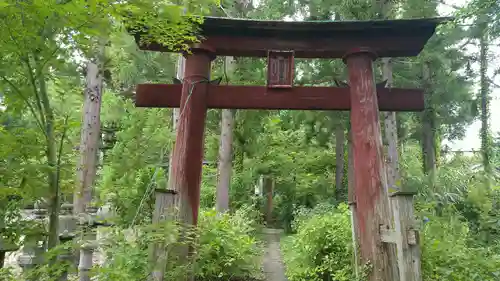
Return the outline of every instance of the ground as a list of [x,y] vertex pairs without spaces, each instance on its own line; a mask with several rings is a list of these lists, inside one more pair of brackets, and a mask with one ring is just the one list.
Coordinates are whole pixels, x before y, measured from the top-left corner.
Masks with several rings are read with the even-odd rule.
[[285,268],[282,257],[281,253],[280,244],[280,238],[282,231],[274,229],[264,229],[264,236],[266,241],[266,245],[265,254],[263,261],[263,269],[266,281],[287,281],[285,274]]

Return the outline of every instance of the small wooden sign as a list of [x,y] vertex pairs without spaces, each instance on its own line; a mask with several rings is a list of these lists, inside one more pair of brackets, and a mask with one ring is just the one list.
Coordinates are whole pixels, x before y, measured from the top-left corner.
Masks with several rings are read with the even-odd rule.
[[290,88],[293,86],[294,55],[294,51],[268,51],[268,77],[267,86],[270,88]]

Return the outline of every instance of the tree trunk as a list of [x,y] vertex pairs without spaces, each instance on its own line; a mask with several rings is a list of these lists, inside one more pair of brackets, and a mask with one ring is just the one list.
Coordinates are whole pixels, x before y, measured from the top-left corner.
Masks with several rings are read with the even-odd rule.
[[54,116],[51,109],[46,110],[46,121],[47,145],[46,156],[50,170],[48,173],[48,180],[50,188],[49,197],[49,207],[48,205],[49,213],[49,227],[47,245],[48,249],[51,249],[57,246],[59,242],[58,228],[60,203],[60,195],[58,175],[59,167],[57,167],[57,156],[56,143],[54,129]]
[[482,23],[482,33],[480,39],[480,88],[481,110],[481,149],[483,164],[485,175],[485,184],[486,188],[491,189],[492,166],[491,164],[492,152],[492,142],[489,124],[489,83],[487,74],[488,68],[488,44],[487,23]]
[[[385,136],[386,142],[388,145],[386,162],[388,184],[389,191],[392,192],[396,191],[399,180],[399,161],[398,144],[396,112],[384,112]],[[386,87],[392,87],[392,67],[390,58],[383,58],[383,79],[387,81]]]
[[49,169],[47,173],[49,188],[48,200],[49,218],[48,236],[47,245],[48,249],[51,249],[57,246],[59,242],[58,230],[60,199],[59,181],[58,176],[60,169],[57,156],[57,147],[54,126],[55,118],[48,94],[46,82],[43,69],[39,68],[38,59],[35,54],[35,66],[39,89],[39,95],[45,120],[46,151],[45,152]]
[[335,134],[336,142],[335,140],[336,150],[335,148],[336,154],[336,165],[335,178],[336,198],[340,203],[341,197],[341,192],[343,189],[344,167],[344,163],[345,159],[344,160],[345,140],[345,133],[343,125],[339,125],[336,129]]
[[[182,54],[179,54],[177,65],[176,76],[176,78],[182,81],[184,77],[185,63],[185,59]],[[177,125],[179,117],[179,108],[174,108],[172,111],[172,127],[175,135],[177,132]],[[172,161],[173,149],[170,154],[169,160],[168,173],[168,180],[167,187],[170,186],[170,181],[172,173]],[[175,139],[174,137],[174,141],[175,143]]]
[[103,79],[102,72],[102,57],[104,50],[104,45],[103,45],[97,58],[93,61],[87,62],[87,73],[85,95],[80,146],[80,161],[77,173],[79,182],[74,194],[74,214],[84,213],[92,198],[92,189],[95,181],[97,169],[97,163],[99,147],[100,123],[100,114],[102,98]]
[[265,199],[265,206],[264,210],[265,214],[266,226],[271,229],[274,222],[273,215],[273,205],[274,183],[274,179],[267,175],[263,177],[263,188]]
[[229,210],[229,192],[231,180],[232,166],[232,140],[234,121],[233,111],[229,109],[222,109],[222,122],[219,156],[219,179],[217,187],[216,206],[217,213],[223,213]]
[[427,61],[423,66],[423,81],[425,94],[425,109],[423,113],[422,144],[424,162],[423,165],[425,173],[430,176],[431,183],[433,186],[435,182],[436,170],[437,169],[436,162],[436,147],[435,140],[436,128],[435,115],[433,107],[432,92],[430,77],[430,68]]
[[[219,153],[219,161],[218,172],[219,174],[216,195],[216,209],[217,213],[223,213],[229,210],[229,193],[231,181],[232,165],[232,149],[233,139],[234,117],[234,112],[230,109],[222,109],[221,131]],[[227,67],[226,71],[227,75],[231,75],[233,71],[233,57],[226,57],[225,67]]]
[[[92,193],[97,172],[98,158],[101,129],[100,115],[102,99],[103,83],[104,54],[105,42],[99,40],[99,44],[95,59],[87,61],[86,72],[86,85],[84,93],[84,102],[81,128],[80,153],[80,161],[77,170],[78,183],[74,193],[73,204],[73,214],[77,215],[86,213],[87,208],[92,200]],[[91,266],[92,250],[84,246],[75,255],[76,259],[79,260],[79,280],[88,280],[88,267]],[[85,232],[84,237],[94,237],[87,232]]]
[[[385,138],[388,145],[385,167],[387,175],[387,182],[388,194],[390,194],[397,191],[400,187],[398,187],[399,175],[398,147],[397,143],[398,139],[397,134],[396,112],[384,112]],[[397,254],[398,250],[396,244],[388,244],[389,252],[389,258],[392,265],[393,275],[394,277],[400,275],[399,269],[397,264],[398,258]],[[392,85],[393,76],[392,71],[392,67],[390,58],[383,58],[383,79],[387,81],[386,87],[390,88]],[[396,224],[394,218],[400,215],[396,214],[394,198],[390,197],[389,200],[390,214],[391,219],[390,221],[391,227],[393,230]]]
[[1,270],[4,266],[5,262],[6,252],[0,251],[0,268]]

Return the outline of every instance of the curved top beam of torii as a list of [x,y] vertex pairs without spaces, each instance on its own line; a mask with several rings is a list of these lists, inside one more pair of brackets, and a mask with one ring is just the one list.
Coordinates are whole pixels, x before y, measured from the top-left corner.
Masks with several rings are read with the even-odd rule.
[[[269,50],[289,50],[294,51],[294,58],[341,58],[349,51],[360,46],[368,48],[374,52],[380,57],[406,57],[418,55],[434,32],[438,25],[450,20],[449,18],[411,19],[364,21],[297,21],[293,22],[279,21],[204,17],[204,21],[199,30],[200,42],[192,45],[212,50],[219,56],[267,57]],[[154,51],[169,52],[174,51],[157,43],[141,44],[141,33],[135,33],[135,38],[141,49]]]

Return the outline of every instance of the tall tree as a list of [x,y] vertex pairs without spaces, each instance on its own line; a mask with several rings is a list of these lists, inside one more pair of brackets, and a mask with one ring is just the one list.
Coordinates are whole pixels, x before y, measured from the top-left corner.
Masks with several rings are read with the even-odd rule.
[[[389,189],[395,189],[400,177],[399,168],[399,157],[398,144],[397,125],[396,112],[384,112],[384,116],[385,138],[387,145],[387,166],[386,164],[388,185]],[[382,68],[383,75],[383,79],[387,81],[386,86],[390,88],[393,84],[392,80],[393,80],[391,60],[390,58],[384,58]]]
[[480,132],[481,144],[481,151],[483,162],[483,166],[485,174],[485,184],[488,189],[490,189],[492,184],[490,179],[493,177],[492,160],[492,138],[489,124],[490,114],[489,106],[490,102],[490,92],[488,71],[489,57],[489,43],[490,45],[489,37],[488,22],[489,20],[486,14],[483,14],[478,17],[479,36],[478,34],[480,52],[479,57],[480,71],[480,90],[481,112],[481,128]]
[[[424,173],[430,175],[431,185],[436,174],[440,158],[439,154],[442,139],[454,140],[464,137],[466,126],[473,121],[475,113],[473,109],[474,101],[470,87],[473,81],[468,73],[463,74],[460,70],[465,70],[470,60],[464,53],[462,40],[467,34],[463,28],[459,27],[454,28],[444,25],[439,28],[434,36],[430,39],[425,48],[418,57],[404,60],[394,60],[394,73],[398,76],[397,85],[418,87],[424,89],[425,109],[421,114],[401,114],[406,122],[398,124],[400,137],[409,136],[420,142],[423,156],[422,163]],[[439,3],[433,0],[406,0],[401,4],[403,18],[411,18],[434,17],[438,16],[437,8]],[[407,129],[411,129],[410,133],[405,133]],[[419,79],[413,79],[409,77],[419,77]]]
[[[229,210],[229,193],[231,181],[232,165],[232,146],[233,140],[234,118],[234,112],[230,109],[223,109],[222,112],[221,129],[220,142],[219,155],[218,178],[216,197],[216,209],[218,213],[223,213]],[[229,59],[225,63],[231,63]]]
[[[67,134],[69,113],[55,107],[61,94],[50,87],[58,81],[57,74],[74,64],[73,56],[76,52],[92,48],[88,39],[110,28],[108,18],[113,18],[115,22],[127,21],[127,27],[133,29],[148,21],[149,25],[148,38],[164,38],[164,33],[169,32],[168,40],[162,40],[163,44],[171,46],[176,45],[193,31],[192,20],[197,21],[198,17],[187,14],[186,18],[178,17],[182,12],[182,7],[167,4],[158,0],[122,2],[118,4],[103,0],[87,1],[61,1],[57,0],[37,1],[21,1],[7,0],[1,2],[0,16],[2,21],[1,37],[5,39],[0,42],[2,62],[0,73],[2,86],[9,101],[17,97],[17,102],[11,104],[22,110],[28,110],[43,138],[45,159],[43,170],[46,174],[47,189],[43,195],[46,199],[49,210],[49,224],[48,247],[52,248],[58,244],[58,217],[60,201],[63,149]],[[199,3],[195,3],[199,7]]]
[[80,162],[77,172],[78,182],[73,201],[75,214],[84,213],[86,208],[91,201],[93,185],[94,185],[97,171],[97,162],[99,149],[101,119],[100,116],[102,99],[103,87],[104,59],[105,41],[101,38],[97,44],[97,51],[87,63],[86,68],[86,85],[84,93],[84,100],[82,122],[81,127],[80,156]]
[[[176,77],[179,82],[183,80],[184,76],[185,64],[185,59],[183,55],[179,53],[178,57],[176,73]],[[179,117],[179,109],[175,107],[172,111],[172,128],[174,135],[177,133],[177,125]],[[170,181],[172,174],[172,164],[173,148],[169,156],[168,175],[168,181]],[[170,186],[168,182],[167,186]]]
[[433,101],[433,93],[429,62],[423,62],[422,67],[422,77],[425,100],[425,108],[422,114],[423,125],[422,130],[422,141],[423,163],[424,172],[430,176],[433,184],[436,173],[437,166],[436,139],[436,133],[437,127]]
[[[223,213],[229,210],[229,194],[231,181],[233,154],[233,133],[235,122],[235,110],[229,109],[223,109],[222,112],[221,125],[220,144],[219,149],[218,180],[216,192],[216,209],[218,213]],[[234,77],[234,73],[237,63],[233,57],[225,57],[223,65],[223,75],[227,84]],[[235,1],[231,10],[239,16],[244,17],[249,9],[250,1],[242,0]]]

